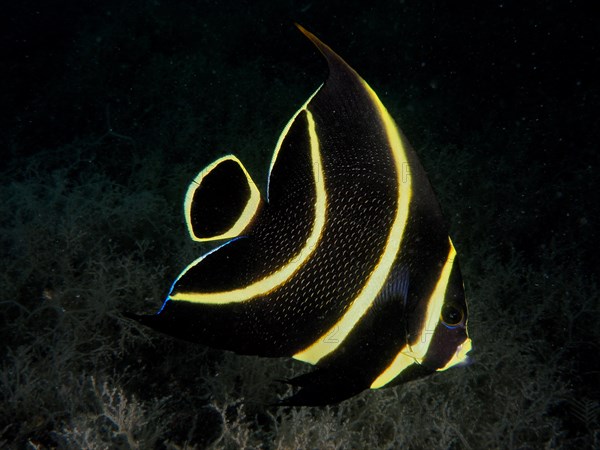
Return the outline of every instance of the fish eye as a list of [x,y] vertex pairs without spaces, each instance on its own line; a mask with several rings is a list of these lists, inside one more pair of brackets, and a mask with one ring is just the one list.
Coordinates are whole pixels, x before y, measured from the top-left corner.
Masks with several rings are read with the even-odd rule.
[[448,327],[454,327],[460,324],[464,317],[464,313],[463,309],[456,305],[452,304],[448,304],[443,306],[441,314],[441,319],[444,325]]

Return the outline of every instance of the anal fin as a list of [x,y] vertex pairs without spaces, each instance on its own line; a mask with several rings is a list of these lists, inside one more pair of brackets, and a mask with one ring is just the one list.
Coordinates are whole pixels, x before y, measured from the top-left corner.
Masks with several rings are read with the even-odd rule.
[[330,404],[336,404],[353,396],[368,388],[368,384],[359,378],[355,378],[348,376],[348,372],[342,372],[333,368],[318,368],[315,370],[285,381],[284,382],[300,389],[295,392],[292,396],[285,398],[276,404],[278,406],[322,406]]

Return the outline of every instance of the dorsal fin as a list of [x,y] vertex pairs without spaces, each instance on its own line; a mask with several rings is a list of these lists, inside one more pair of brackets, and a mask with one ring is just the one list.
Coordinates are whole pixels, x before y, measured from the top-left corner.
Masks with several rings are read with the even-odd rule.
[[184,207],[186,221],[191,238],[196,241],[206,241],[232,238],[240,235],[248,226],[256,215],[261,202],[259,190],[241,162],[234,155],[227,155],[215,161],[201,171],[190,184],[185,199]]

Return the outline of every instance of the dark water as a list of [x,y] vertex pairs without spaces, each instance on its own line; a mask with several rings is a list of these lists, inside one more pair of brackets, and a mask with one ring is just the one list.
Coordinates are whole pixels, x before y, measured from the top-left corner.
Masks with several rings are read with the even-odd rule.
[[[0,143],[2,147],[0,297],[0,447],[15,448],[468,448],[591,448],[600,446],[598,244],[598,147],[600,140],[600,60],[598,14],[577,2],[467,2],[444,8],[436,2],[283,2],[109,1],[97,2],[21,2],[3,6],[1,35]],[[188,183],[205,164],[230,151],[237,154],[263,189],[273,147],[284,124],[326,77],[325,64],[293,25],[294,20],[309,28],[341,55],[373,86],[419,154],[446,214],[463,269],[468,296],[474,364],[403,386],[364,394],[333,407],[295,410],[266,408],[264,404],[287,389],[271,380],[302,372],[301,363],[238,356],[184,344],[139,328],[122,317],[121,311],[156,311],[180,269],[208,248],[189,243],[180,206]]]

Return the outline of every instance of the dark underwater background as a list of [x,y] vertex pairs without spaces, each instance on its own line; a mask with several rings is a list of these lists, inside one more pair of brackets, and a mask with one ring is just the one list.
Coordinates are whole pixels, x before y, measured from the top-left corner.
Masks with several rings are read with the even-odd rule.
[[[0,448],[63,449],[238,449],[564,449],[600,448],[600,318],[598,246],[600,107],[600,16],[591,2],[529,1],[518,2],[346,1],[37,1],[3,2],[0,24],[1,177],[0,182]],[[175,277],[191,261],[212,247],[189,241],[181,209],[188,183],[207,164],[230,151],[238,155],[263,190],[272,152],[282,127],[326,77],[326,64],[293,25],[295,21],[308,28],[347,60],[376,91],[419,154],[445,212],[461,262],[469,304],[473,364],[394,388],[366,392],[338,405],[322,408],[276,408],[264,406],[290,391],[276,380],[304,372],[310,367],[290,360],[244,357],[177,341],[140,327],[124,318],[123,311],[157,312]]]

